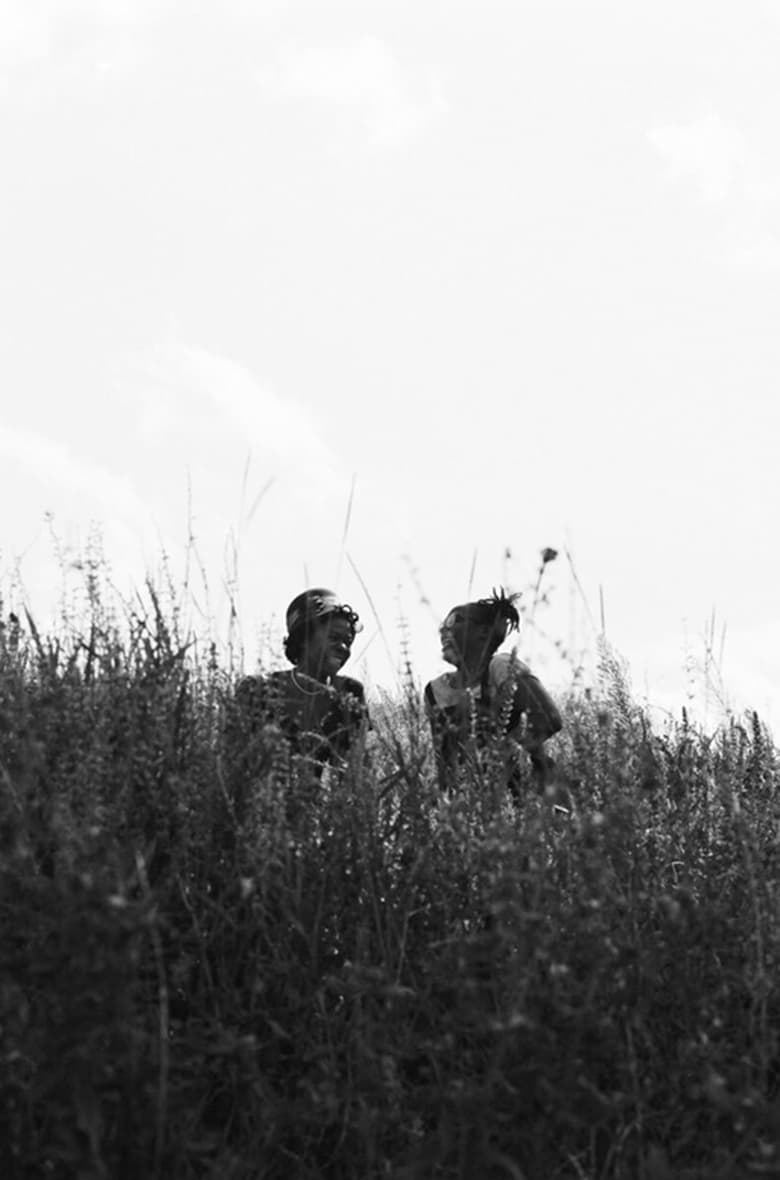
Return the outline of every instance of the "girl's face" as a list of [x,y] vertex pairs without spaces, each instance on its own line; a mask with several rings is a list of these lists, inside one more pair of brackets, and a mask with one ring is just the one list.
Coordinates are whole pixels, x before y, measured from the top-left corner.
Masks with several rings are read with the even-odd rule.
[[445,660],[456,667],[467,665],[472,667],[483,662],[488,652],[493,633],[493,625],[470,620],[460,611],[456,609],[448,614],[440,628],[441,645],[442,655]]
[[308,634],[306,644],[300,664],[313,675],[331,677],[336,675],[349,658],[354,637],[354,628],[348,619],[334,613],[323,618],[312,625]]

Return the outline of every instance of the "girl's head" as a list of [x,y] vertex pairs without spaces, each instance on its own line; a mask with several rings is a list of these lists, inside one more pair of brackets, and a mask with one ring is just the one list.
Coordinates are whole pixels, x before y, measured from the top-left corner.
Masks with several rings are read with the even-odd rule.
[[506,595],[503,589],[498,592],[494,589],[491,597],[453,607],[444,620],[440,628],[443,658],[456,667],[466,666],[473,668],[486,666],[509,632],[519,630],[520,617],[515,604],[518,594]]
[[290,662],[303,667],[314,675],[334,676],[348,659],[355,636],[361,628],[357,613],[348,605],[341,602],[331,590],[316,588],[298,595],[290,604],[286,613],[287,635],[284,641],[285,653]]

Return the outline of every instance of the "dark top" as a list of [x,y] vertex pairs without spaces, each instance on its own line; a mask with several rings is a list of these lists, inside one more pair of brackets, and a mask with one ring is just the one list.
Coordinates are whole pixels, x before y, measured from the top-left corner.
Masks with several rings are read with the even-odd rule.
[[277,724],[290,744],[292,752],[309,756],[320,770],[327,763],[334,763],[346,757],[368,721],[363,684],[347,676],[335,676],[328,686],[294,669],[272,673],[266,677],[252,676],[243,679],[236,688],[236,704],[245,726],[245,737],[250,738],[263,726]]
[[538,679],[526,665],[511,655],[502,653],[493,657],[480,683],[469,689],[458,687],[454,673],[446,673],[429,682],[424,691],[426,713],[430,721],[440,782],[445,786],[455,766],[464,761],[470,749],[483,749],[492,738],[503,737],[520,744],[530,755],[537,778],[544,765],[542,743],[562,729],[562,718],[556,706]]

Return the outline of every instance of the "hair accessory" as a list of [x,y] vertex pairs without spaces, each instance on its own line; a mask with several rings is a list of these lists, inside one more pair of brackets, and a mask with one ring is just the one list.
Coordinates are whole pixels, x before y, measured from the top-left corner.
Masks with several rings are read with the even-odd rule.
[[355,633],[362,629],[358,615],[351,606],[342,602],[334,592],[324,588],[314,588],[297,596],[289,605],[286,614],[286,624],[289,635],[311,622],[332,615],[336,615],[346,618]]

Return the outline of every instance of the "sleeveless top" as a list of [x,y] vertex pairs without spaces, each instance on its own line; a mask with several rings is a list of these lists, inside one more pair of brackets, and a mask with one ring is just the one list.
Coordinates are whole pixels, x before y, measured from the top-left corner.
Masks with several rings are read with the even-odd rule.
[[510,737],[528,749],[535,749],[561,729],[562,721],[559,711],[539,680],[525,664],[509,653],[500,653],[492,657],[480,683],[470,688],[457,686],[455,673],[445,673],[427,683],[424,692],[426,713],[431,724],[437,757],[447,767],[462,760],[471,744],[482,749],[492,737]]

